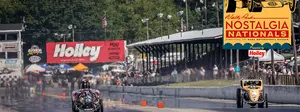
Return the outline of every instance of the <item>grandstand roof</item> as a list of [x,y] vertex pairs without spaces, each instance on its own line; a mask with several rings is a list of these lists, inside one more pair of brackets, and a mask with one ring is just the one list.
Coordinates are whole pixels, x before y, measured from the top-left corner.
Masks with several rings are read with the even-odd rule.
[[222,38],[222,34],[223,32],[222,28],[209,28],[211,29],[197,30],[196,30],[184,32],[181,33],[181,32],[169,35],[169,39],[168,36],[168,35],[151,39],[144,41],[133,43],[126,46],[130,47],[146,45],[166,44],[170,43],[183,42],[199,40],[214,39]]

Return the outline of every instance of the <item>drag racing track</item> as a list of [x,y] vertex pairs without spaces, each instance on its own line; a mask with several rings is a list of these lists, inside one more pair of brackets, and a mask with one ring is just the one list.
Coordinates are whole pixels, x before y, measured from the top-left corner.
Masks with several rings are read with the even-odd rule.
[[[300,112],[300,105],[289,105],[273,104],[269,104],[269,108],[265,109],[255,108],[251,108],[247,105],[242,109],[236,109],[235,101],[231,100],[206,99],[202,98],[182,98],[168,97],[148,96],[142,95],[121,93],[117,93],[101,92],[104,99],[105,112],[167,112],[221,112],[243,112],[241,111],[250,112]],[[1,96],[0,107],[9,109],[11,110],[6,112],[71,112],[71,104],[69,96],[64,97],[58,97],[59,92],[49,92],[44,95],[37,93],[14,95],[5,95]],[[164,109],[156,108],[157,102],[164,102]],[[147,107],[140,106],[142,100],[147,100]],[[5,112],[4,110],[0,112]]]

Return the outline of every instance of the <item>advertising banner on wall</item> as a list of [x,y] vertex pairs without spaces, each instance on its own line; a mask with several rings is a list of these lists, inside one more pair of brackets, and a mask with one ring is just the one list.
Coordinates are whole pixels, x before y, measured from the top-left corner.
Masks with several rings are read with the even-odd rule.
[[0,68],[18,68],[19,66],[18,60],[16,59],[0,59]]
[[16,42],[1,42],[0,45],[0,52],[18,52],[19,48],[18,47],[18,43]]
[[23,55],[25,67],[26,65],[35,64],[42,64],[46,63],[46,44],[37,44],[33,43],[31,44],[27,43],[29,44],[24,44],[23,47],[24,55]]
[[76,42],[51,42],[46,44],[47,62],[48,63],[56,63],[54,64],[63,63],[91,63],[112,62],[124,61],[125,57],[124,50],[125,52],[124,40],[114,40],[112,41],[96,41]]
[[30,49],[28,49],[27,56],[29,57],[28,60],[32,63],[36,63],[40,62],[42,58],[38,55],[41,55],[42,53],[42,49],[37,45],[32,45]]
[[296,0],[292,0],[288,2],[287,1],[273,0],[267,0],[259,2],[255,0],[249,0],[245,2],[241,0],[224,0],[224,16],[223,23],[224,21],[223,30],[223,49],[260,49],[264,48],[269,49],[271,48],[276,49],[290,49],[292,32],[291,12],[295,11],[296,5]]

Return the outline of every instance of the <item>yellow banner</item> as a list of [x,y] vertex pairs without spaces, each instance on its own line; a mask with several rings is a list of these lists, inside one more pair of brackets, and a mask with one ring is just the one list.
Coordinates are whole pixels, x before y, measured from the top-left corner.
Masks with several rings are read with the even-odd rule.
[[259,0],[224,0],[224,6],[223,33],[223,41],[224,41],[223,45],[224,49],[250,49],[254,47],[266,48],[283,49],[288,49],[290,48],[292,37],[291,39],[292,34],[291,11],[295,11],[294,10],[297,4],[293,5],[294,0],[280,2],[280,0],[267,0],[263,1]]

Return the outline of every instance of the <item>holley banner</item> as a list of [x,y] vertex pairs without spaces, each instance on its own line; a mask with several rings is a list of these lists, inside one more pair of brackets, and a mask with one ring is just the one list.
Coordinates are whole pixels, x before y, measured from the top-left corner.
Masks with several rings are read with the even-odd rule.
[[92,63],[109,62],[113,62],[124,61],[125,57],[124,53],[125,49],[124,40],[114,40],[112,41],[96,41],[76,42],[51,42],[46,44],[47,56],[47,63]]
[[281,2],[280,0],[267,0],[259,2],[255,0],[224,0],[224,16],[223,23],[224,21],[223,30],[223,48],[226,49],[290,49],[292,32],[291,17],[291,12],[295,11],[296,4],[295,0],[285,1]]

